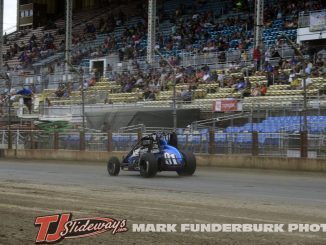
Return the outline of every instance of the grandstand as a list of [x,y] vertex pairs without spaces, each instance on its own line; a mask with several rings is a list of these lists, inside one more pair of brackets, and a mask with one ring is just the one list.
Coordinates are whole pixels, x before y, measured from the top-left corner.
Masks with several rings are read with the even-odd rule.
[[[73,1],[72,33],[65,32],[66,25],[64,1],[18,1],[20,13],[28,7],[32,10],[40,6],[46,6],[49,21],[34,20],[29,23],[20,15],[17,31],[6,36],[2,51],[4,67],[10,78],[2,81],[2,125],[7,126],[8,121],[17,124],[32,124],[41,120],[57,121],[62,120],[69,121],[76,130],[86,119],[86,132],[108,133],[101,125],[110,125],[116,116],[107,116],[110,111],[118,117],[118,111],[168,111],[172,112],[162,122],[162,127],[184,128],[194,122],[179,119],[177,125],[172,125],[173,110],[201,111],[193,121],[212,120],[204,128],[194,129],[190,140],[184,130],[178,130],[180,144],[198,151],[210,152],[210,141],[219,144],[238,143],[250,146],[254,141],[253,131],[262,134],[256,139],[259,147],[266,145],[284,144],[285,134],[292,135],[307,132],[311,135],[321,135],[325,133],[326,91],[325,51],[323,30],[318,38],[305,41],[305,35],[314,35],[314,31],[303,34],[304,25],[302,20],[307,13],[325,12],[325,2],[318,0],[307,1],[303,4],[292,1],[200,0],[152,1],[143,1]],[[13,93],[25,85],[34,91],[34,105],[32,115],[28,115],[22,101]],[[114,150],[124,149],[122,142],[134,142],[135,135],[130,139],[114,135],[112,139]],[[63,142],[71,140],[76,148],[81,138],[66,135]],[[220,105],[230,103],[235,100],[237,109],[225,109]],[[151,118],[137,122],[151,128]],[[130,126],[134,121],[127,119],[120,126]],[[72,46],[67,48],[67,34],[72,39]],[[96,113],[98,123],[91,129],[93,118]],[[324,147],[324,137],[319,139],[320,148]],[[214,131],[214,139],[209,140],[210,130]],[[150,24],[155,25],[154,35],[149,28]],[[237,113],[243,113],[242,121],[237,119]],[[156,16],[151,16],[151,7],[155,8]],[[223,128],[215,125],[214,121],[220,121]],[[94,137],[88,137],[85,142],[91,142]],[[120,128],[108,127],[115,132]],[[228,120],[221,119],[226,115],[230,116]],[[12,104],[7,102],[11,95]],[[241,124],[234,127],[233,122]],[[258,24],[262,19],[263,27]],[[266,136],[270,132],[274,137]],[[259,3],[264,3],[260,10]],[[319,148],[318,154],[323,154]],[[70,60],[68,65],[67,54]]]

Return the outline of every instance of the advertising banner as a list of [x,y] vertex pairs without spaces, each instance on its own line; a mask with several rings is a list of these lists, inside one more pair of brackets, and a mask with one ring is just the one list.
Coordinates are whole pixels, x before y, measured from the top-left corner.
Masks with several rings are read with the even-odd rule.
[[324,11],[320,12],[310,13],[310,30],[311,32],[320,31],[325,31],[326,29],[326,11]]
[[213,104],[213,112],[228,112],[241,111],[242,109],[241,103],[240,103],[235,99],[227,99],[223,100],[216,100]]

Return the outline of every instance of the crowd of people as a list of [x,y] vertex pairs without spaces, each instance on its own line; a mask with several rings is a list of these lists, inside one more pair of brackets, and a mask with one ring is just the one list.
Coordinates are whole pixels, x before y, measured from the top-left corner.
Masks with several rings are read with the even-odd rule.
[[[254,1],[250,0],[233,0],[228,3],[223,5],[223,11],[220,10],[216,11],[210,10],[203,12],[200,10],[209,2],[206,0],[198,0],[190,5],[180,4],[174,13],[170,13],[165,10],[164,4],[158,6],[158,16],[160,23],[169,20],[172,24],[169,35],[158,32],[157,47],[163,51],[182,50],[189,52],[200,53],[215,51],[225,51],[231,48],[240,50],[241,54],[241,58],[247,59],[248,53],[246,52],[253,44],[253,31],[254,22],[253,18],[254,8]],[[100,18],[97,24],[93,24],[91,20],[84,25],[83,32],[73,33],[72,41],[77,47],[73,55],[73,61],[77,63],[81,61],[84,57],[93,57],[106,55],[110,52],[115,51],[119,53],[120,60],[127,60],[146,55],[147,13],[146,4],[138,3],[136,14],[143,19],[134,26],[125,26],[127,19],[126,13],[120,10],[117,14],[110,13]],[[298,2],[293,0],[288,1],[282,0],[266,2],[264,13],[264,23],[265,27],[271,26],[273,20],[278,19],[284,19],[283,28],[297,28],[298,14],[303,11],[317,10],[325,8],[325,4],[322,0]],[[23,67],[35,61],[64,50],[64,41],[61,42],[58,48],[53,45],[53,37],[43,37],[45,40],[36,40],[34,35],[28,44],[13,42],[4,56],[5,60],[12,59],[15,55],[19,54],[19,61],[23,62]],[[102,45],[98,47],[78,48],[78,45],[88,40],[94,40],[99,33],[111,33]],[[117,38],[112,34],[116,27],[125,27],[121,37]],[[223,14],[227,14],[230,10],[239,15],[225,19],[219,19]],[[5,43],[9,40],[11,36],[5,37]],[[25,35],[22,30],[21,35]],[[44,35],[51,35],[47,33]]]
[[[27,44],[23,41],[19,42],[21,43],[14,42],[9,47],[6,52],[3,56],[6,63],[9,60],[18,55],[18,59],[21,63],[21,68],[27,68],[34,62],[54,54],[58,49],[54,43],[54,37],[51,33],[47,32],[38,40],[34,33],[29,39]],[[64,47],[60,46],[61,52]],[[8,70],[13,68],[7,67]]]
[[[167,13],[163,5],[158,8],[158,16],[160,23],[170,19],[171,27],[169,33],[162,33],[158,31],[156,48],[167,53],[174,50],[182,50],[193,53],[220,52],[219,61],[226,61],[225,52],[231,49],[237,49],[241,54],[239,60],[230,65],[230,73],[224,72],[218,73],[207,66],[198,67],[190,66],[182,67],[180,56],[171,55],[169,61],[174,67],[178,67],[175,74],[165,61],[161,60],[159,69],[152,69],[148,63],[141,67],[137,63],[136,58],[146,56],[147,15],[146,11],[147,6],[141,3],[137,7],[137,16],[142,18],[134,26],[126,25],[127,17],[123,10],[116,14],[111,13],[101,17],[97,24],[90,21],[84,24],[81,32],[73,34],[72,40],[74,47],[72,51],[72,62],[78,65],[83,58],[106,56],[113,52],[117,52],[120,62],[133,60],[133,71],[120,73],[112,71],[110,80],[114,80],[121,85],[121,92],[130,92],[136,89],[144,94],[144,100],[154,100],[160,91],[171,90],[176,76],[176,84],[186,84],[178,96],[184,101],[189,101],[193,99],[193,91],[202,83],[216,83],[220,87],[232,88],[244,97],[265,95],[270,84],[289,84],[292,89],[302,88],[302,84],[298,74],[306,72],[308,85],[311,77],[325,75],[325,56],[317,56],[309,61],[303,62],[295,56],[290,59],[284,59],[279,51],[285,44],[282,38],[276,38],[274,47],[268,48],[262,53],[260,47],[248,53],[253,44],[253,21],[254,1],[248,0],[234,0],[219,13],[212,10],[204,11],[199,11],[209,1],[199,0],[188,6],[180,4],[174,13]],[[50,32],[45,32],[43,37],[39,39],[33,34],[27,44],[10,41],[8,37],[5,41],[11,44],[4,57],[6,61],[17,55],[25,68],[34,61],[51,55],[58,51],[64,51],[65,43],[63,39],[57,48],[54,44],[55,38]],[[325,4],[322,0],[297,2],[293,0],[279,0],[267,2],[264,11],[264,23],[266,27],[271,27],[273,20],[282,19],[282,28],[297,28],[298,14],[302,11],[316,10],[325,8]],[[83,42],[96,39],[99,33],[109,34],[100,46],[82,46]],[[56,97],[69,97],[73,87],[62,84],[58,86]],[[244,78],[255,73],[266,76],[267,83],[252,83]],[[241,60],[248,61],[250,56],[254,59],[255,67],[243,71],[243,66],[238,65]],[[95,85],[97,78],[93,77],[84,84],[84,88]],[[233,10],[233,17],[220,19],[221,15],[229,12]],[[122,31],[121,36],[117,37],[113,32],[118,26]],[[232,76],[233,72],[241,72],[244,76]],[[279,60],[277,64],[270,62],[275,59]],[[210,93],[216,91],[206,91]]]
[[[201,53],[217,51],[223,52],[232,49],[238,49],[241,53],[241,58],[248,59],[248,55],[247,50],[253,46],[253,32],[254,22],[253,17],[254,1],[238,0],[233,0],[228,7],[224,8],[224,14],[231,10],[238,10],[239,14],[226,19],[220,20],[220,13],[216,13],[211,10],[204,12],[198,10],[208,2],[206,1],[198,1],[191,6],[181,4],[174,13],[166,13],[163,5],[158,9],[159,22],[169,19],[172,25],[169,35],[158,32],[157,44],[156,47],[165,53],[174,50],[183,50],[186,52]],[[137,25],[126,27],[122,33],[121,37],[117,38],[111,35],[107,38],[102,46],[98,47],[96,51],[92,53],[96,56],[105,55],[109,52],[116,51],[119,53],[120,61],[133,59],[141,56],[145,56],[146,48],[147,20],[145,14]],[[273,19],[284,19],[283,28],[297,28],[297,16],[299,12],[319,9],[323,7],[322,1],[310,1],[301,3],[297,6],[293,1],[278,0],[276,4],[267,3],[265,10],[266,14],[264,20],[266,27],[271,26]],[[100,19],[99,29],[101,33],[113,31],[115,27],[122,27],[125,20],[124,12],[120,12],[118,16],[108,16],[107,20]],[[138,7],[140,13],[146,13],[146,6],[140,4]]]
[[[268,88],[272,85],[289,85],[288,89],[303,89],[303,82],[302,77],[305,76],[307,86],[311,85],[311,79],[315,77],[326,77],[326,59],[325,52],[322,51],[316,54],[315,58],[303,60],[298,55],[288,59],[279,59],[279,62],[273,65],[267,61],[263,65],[261,69],[257,70],[255,66],[245,67],[235,66],[229,68],[227,72],[223,70],[218,72],[215,70],[211,70],[208,66],[196,67],[192,66],[182,67],[178,67],[175,72],[167,66],[160,67],[159,69],[152,69],[149,67],[141,69],[135,65],[133,71],[118,73],[111,73],[110,80],[114,80],[121,85],[121,92],[131,92],[136,90],[144,93],[144,99],[151,100],[155,100],[155,97],[162,91],[172,90],[175,78],[176,84],[180,84],[184,85],[184,89],[178,95],[181,100],[189,102],[192,98],[191,93],[199,87],[199,84],[215,84],[219,87],[224,88],[232,88],[233,94],[241,94],[241,97],[256,96],[262,96],[266,95]],[[244,78],[255,75],[266,77],[262,81],[254,82]],[[207,93],[213,93],[218,92],[214,89],[209,89]]]

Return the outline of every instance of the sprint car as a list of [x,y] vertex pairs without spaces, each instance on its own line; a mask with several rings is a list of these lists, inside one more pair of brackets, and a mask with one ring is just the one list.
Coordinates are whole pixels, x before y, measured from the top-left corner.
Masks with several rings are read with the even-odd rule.
[[[165,171],[174,171],[181,176],[189,176],[193,175],[196,169],[196,159],[192,152],[181,152],[176,146],[176,135],[160,133],[161,134],[155,133],[143,137],[138,141],[127,155],[120,160],[114,156],[109,159],[107,165],[108,174],[112,176],[117,176],[121,170],[134,171],[139,171],[141,176],[147,178],[154,177],[158,172]],[[175,140],[171,140],[173,136]]]

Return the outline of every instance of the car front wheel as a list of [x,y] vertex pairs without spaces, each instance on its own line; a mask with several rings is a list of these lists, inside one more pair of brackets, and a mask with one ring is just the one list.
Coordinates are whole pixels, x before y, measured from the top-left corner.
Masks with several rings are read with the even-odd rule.
[[196,170],[196,159],[193,153],[189,152],[181,152],[181,153],[183,156],[185,162],[184,167],[180,170],[177,171],[178,175],[183,176],[189,176],[193,175]]
[[118,158],[116,157],[111,157],[108,162],[107,165],[107,169],[110,176],[117,176],[119,174],[120,170],[120,162]]
[[158,170],[158,166],[157,161],[154,155],[150,153],[146,153],[141,156],[139,164],[140,170],[140,175],[143,177],[147,178],[154,177],[156,174]]

